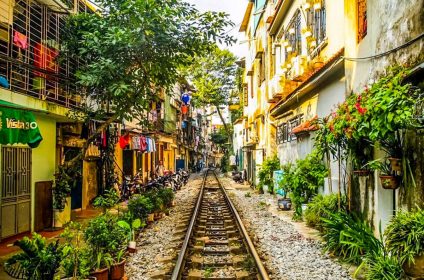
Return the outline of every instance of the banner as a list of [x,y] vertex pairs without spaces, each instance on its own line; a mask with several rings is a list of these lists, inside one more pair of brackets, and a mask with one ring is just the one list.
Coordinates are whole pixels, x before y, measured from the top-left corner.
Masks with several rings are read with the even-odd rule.
[[32,112],[27,111],[18,107],[12,103],[7,102],[0,100],[0,144],[6,145],[9,144],[27,144],[32,148],[36,148],[43,139],[41,135],[35,118]]

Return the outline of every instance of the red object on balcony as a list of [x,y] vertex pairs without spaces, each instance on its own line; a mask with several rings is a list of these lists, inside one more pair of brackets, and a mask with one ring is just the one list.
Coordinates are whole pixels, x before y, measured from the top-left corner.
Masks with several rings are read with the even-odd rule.
[[187,114],[188,112],[189,107],[185,105],[182,105],[181,107],[181,111],[183,115]]
[[[41,69],[47,70],[53,73],[57,73],[56,63],[56,59],[59,54],[59,51],[55,49],[47,47],[40,43],[36,43],[34,46],[34,66],[35,66]],[[35,70],[34,74],[41,77],[46,77],[46,75]]]
[[15,30],[14,35],[13,41],[16,46],[22,49],[27,49],[28,45],[28,40],[27,36]]
[[315,117],[311,119],[306,121],[292,129],[292,133],[296,134],[304,132],[314,131],[318,129],[318,127],[315,123],[318,117],[316,115]]

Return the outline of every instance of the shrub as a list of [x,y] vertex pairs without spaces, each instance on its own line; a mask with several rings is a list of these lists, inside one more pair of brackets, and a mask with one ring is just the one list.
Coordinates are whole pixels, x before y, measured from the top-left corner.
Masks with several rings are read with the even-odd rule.
[[[319,195],[315,196],[309,204],[304,214],[305,220],[308,225],[316,228],[321,231],[323,230],[322,225],[322,218],[328,218],[327,212],[336,212],[338,209],[338,194],[323,195],[319,194]],[[346,200],[345,196],[342,196],[342,208],[346,204]]]
[[109,254],[112,256],[114,256],[120,251],[126,247],[126,240],[127,234],[124,229],[119,226],[117,222],[118,217],[107,214],[103,214],[91,220],[88,225],[84,232],[84,238],[86,242],[92,249],[95,256],[97,256],[100,254]]
[[280,169],[280,162],[277,156],[275,154],[273,157],[265,159],[261,166],[261,168],[258,173],[259,183],[258,187],[262,190],[264,185],[267,185],[269,193],[273,193],[274,186],[273,177],[273,172]]
[[324,178],[327,176],[328,172],[326,168],[322,163],[317,153],[315,151],[310,154],[304,159],[297,160],[295,166],[290,169],[290,173],[289,178],[290,182],[289,189],[291,194],[290,196],[295,206],[295,212],[293,218],[296,219],[300,219],[302,216],[302,211],[301,204],[308,202],[311,198],[317,194],[318,189],[324,185]]
[[19,247],[23,252],[15,255],[8,259],[5,265],[6,271],[12,265],[17,263],[25,271],[24,275],[26,279],[39,280],[53,280],[56,273],[59,268],[62,254],[59,245],[59,241],[53,242],[48,245],[46,239],[37,233],[33,233],[32,239],[25,237],[21,240],[16,241],[14,245]]
[[162,200],[164,205],[168,207],[170,206],[172,201],[174,198],[174,193],[172,189],[168,188],[163,188],[158,191],[158,194],[161,199]]
[[143,220],[145,220],[149,214],[153,212],[154,206],[152,201],[149,197],[142,195],[135,195],[129,200],[128,205],[128,209],[134,216]]
[[325,241],[325,250],[333,253],[339,256],[345,261],[356,264],[360,264],[365,254],[379,254],[383,248],[383,243],[375,237],[371,228],[366,221],[364,221],[355,215],[350,215],[342,211],[334,212],[327,211],[328,218],[322,218],[323,224],[322,222],[323,231],[322,236]]
[[414,261],[414,257],[421,254],[424,250],[424,211],[420,209],[418,211],[410,212],[401,211],[396,214],[387,227],[385,233],[387,250],[395,256],[399,257],[401,265],[406,262],[411,263]]
[[402,279],[403,275],[403,271],[401,266],[397,258],[393,256],[390,256],[385,252],[381,254],[371,254],[365,258],[364,263],[366,266],[366,273],[365,275],[367,280],[382,280],[380,279],[389,280],[395,280]]

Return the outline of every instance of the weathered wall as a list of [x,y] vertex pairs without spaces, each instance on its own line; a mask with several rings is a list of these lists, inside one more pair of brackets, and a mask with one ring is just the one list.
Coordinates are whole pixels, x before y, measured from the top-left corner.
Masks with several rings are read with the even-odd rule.
[[[345,0],[345,15],[346,19],[345,30],[345,57],[348,58],[345,63],[346,83],[346,89],[348,93],[361,91],[366,85],[371,84],[380,77],[384,75],[386,69],[393,65],[415,66],[423,60],[424,41],[422,40],[391,54],[378,58],[363,60],[350,60],[349,58],[366,57],[386,52],[402,45],[424,32],[424,0],[407,0],[403,1],[391,0],[383,0],[367,1],[367,34],[358,44],[357,39],[357,13],[356,0]],[[352,207],[356,210],[361,210],[367,213],[377,232],[381,221],[383,231],[392,216],[393,210],[403,207],[409,208],[416,203],[423,205],[421,199],[423,195],[422,176],[423,167],[422,163],[423,149],[422,136],[416,135],[409,137],[409,141],[411,164],[416,177],[417,188],[413,188],[410,183],[396,191],[382,189],[378,174],[374,174],[367,179],[352,177]],[[382,157],[380,152],[376,157]]]

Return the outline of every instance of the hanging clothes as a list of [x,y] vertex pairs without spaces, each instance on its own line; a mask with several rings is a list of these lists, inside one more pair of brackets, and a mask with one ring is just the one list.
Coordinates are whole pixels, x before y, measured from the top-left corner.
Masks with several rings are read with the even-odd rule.
[[152,138],[151,140],[152,142],[152,152],[156,152],[156,144],[155,139]]
[[146,137],[146,152],[149,153],[151,152],[151,141],[149,137]]
[[189,107],[190,106],[184,105],[181,106],[181,111],[183,115],[186,115],[188,113]]
[[119,139],[119,144],[121,148],[122,149],[123,149],[128,146],[128,145],[130,141],[130,135],[128,134],[126,135],[120,136]]
[[139,136],[133,136],[132,141],[132,149],[135,150],[140,150],[140,140]]
[[15,45],[21,49],[27,49],[28,47],[28,40],[27,36],[15,30],[14,35],[13,41]]
[[147,146],[146,137],[142,136],[140,138],[140,148],[141,152],[146,152],[147,148]]

